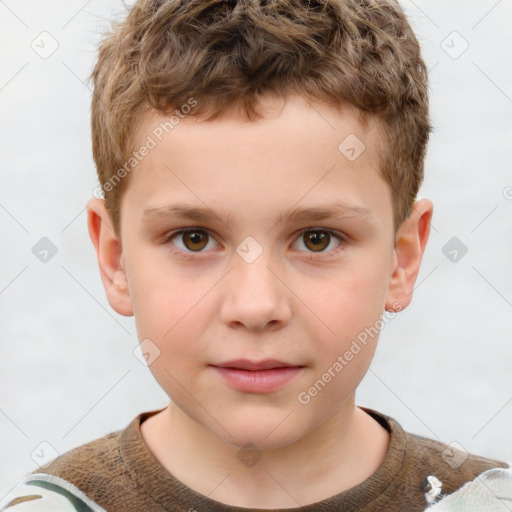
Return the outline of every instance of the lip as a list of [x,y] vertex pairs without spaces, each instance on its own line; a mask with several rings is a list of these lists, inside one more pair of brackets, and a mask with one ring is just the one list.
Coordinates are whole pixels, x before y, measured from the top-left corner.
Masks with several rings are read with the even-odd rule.
[[211,366],[230,387],[240,391],[254,393],[267,393],[278,390],[292,380],[303,370],[304,366],[295,365],[276,360],[267,360],[256,362],[245,360],[236,360]]
[[239,359],[212,365],[216,367],[255,371],[258,370],[266,370],[278,368],[295,367],[301,366],[293,364],[274,359],[268,359],[257,362],[252,361],[247,359]]

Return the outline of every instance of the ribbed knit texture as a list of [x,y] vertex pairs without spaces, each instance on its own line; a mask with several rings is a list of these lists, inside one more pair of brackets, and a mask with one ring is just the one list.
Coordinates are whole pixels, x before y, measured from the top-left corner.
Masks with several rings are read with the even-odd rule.
[[359,485],[321,501],[304,507],[281,509],[251,509],[226,505],[211,499],[193,490],[178,480],[161,465],[149,450],[142,437],[140,423],[158,411],[147,412],[139,415],[123,430],[115,432],[69,451],[52,462],[46,469],[33,471],[50,473],[70,481],[108,512],[173,512],[195,510],[199,512],[239,512],[251,510],[299,512],[323,512],[327,511],[348,512],[417,512],[424,511],[427,505],[421,485],[428,475],[435,475],[442,483],[443,494],[450,494],[484,471],[496,467],[509,467],[505,463],[471,454],[458,468],[454,469],[440,456],[447,446],[443,443],[405,432],[394,419],[367,408],[362,408],[390,432],[390,445],[384,460],[375,473]]

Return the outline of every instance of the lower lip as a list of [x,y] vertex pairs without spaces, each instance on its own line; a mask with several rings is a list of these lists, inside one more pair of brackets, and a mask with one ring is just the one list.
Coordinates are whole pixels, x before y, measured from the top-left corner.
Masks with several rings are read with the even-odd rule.
[[243,392],[260,393],[265,393],[274,391],[285,385],[300,373],[303,367],[287,367],[253,371],[213,366],[213,367],[227,383],[231,387]]

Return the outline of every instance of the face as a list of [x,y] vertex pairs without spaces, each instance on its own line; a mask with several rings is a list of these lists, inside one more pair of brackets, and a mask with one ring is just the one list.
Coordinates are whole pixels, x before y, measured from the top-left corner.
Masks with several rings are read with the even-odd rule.
[[[342,113],[321,105],[311,106],[298,96],[289,96],[286,103],[266,98],[266,119],[246,123],[233,111],[213,121],[201,122],[192,117],[181,121],[132,171],[121,204],[121,264],[126,276],[129,296],[139,336],[157,355],[149,368],[173,402],[192,419],[229,444],[241,446],[250,441],[262,450],[287,446],[308,434],[348,406],[372,359],[378,335],[355,348],[353,343],[365,329],[377,325],[389,299],[388,290],[395,263],[391,190],[378,173],[378,128],[363,130],[352,108]],[[138,131],[140,145],[164,119],[147,116]],[[354,134],[365,146],[364,152],[355,142]]]

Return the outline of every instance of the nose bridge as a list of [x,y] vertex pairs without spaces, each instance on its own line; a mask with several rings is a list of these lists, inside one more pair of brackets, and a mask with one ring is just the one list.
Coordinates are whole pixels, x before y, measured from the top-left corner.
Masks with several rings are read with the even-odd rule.
[[249,236],[236,248],[236,252],[233,256],[232,270],[228,275],[228,286],[229,292],[223,305],[224,321],[242,323],[251,328],[260,328],[271,322],[278,320],[282,322],[288,319],[289,310],[285,287],[278,278],[280,265],[273,258],[273,251],[265,248]]
[[247,294],[250,297],[258,296],[259,298],[267,297],[267,300],[275,300],[275,298],[282,290],[279,289],[275,273],[269,269],[277,265],[273,258],[273,252],[270,248],[261,246],[253,237],[249,237],[237,247],[233,260],[234,265],[233,274],[233,278],[236,288],[237,293]]

